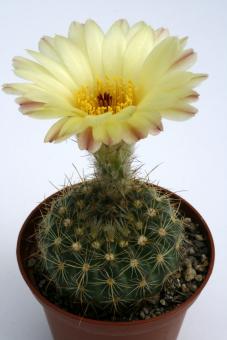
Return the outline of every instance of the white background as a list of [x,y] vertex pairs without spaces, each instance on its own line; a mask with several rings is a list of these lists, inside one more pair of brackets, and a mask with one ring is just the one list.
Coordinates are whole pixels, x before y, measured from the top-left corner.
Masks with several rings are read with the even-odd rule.
[[[18,81],[12,72],[11,60],[14,55],[24,55],[24,48],[36,49],[39,38],[44,35],[66,34],[71,20],[83,21],[92,17],[106,30],[113,20],[120,18],[127,18],[131,24],[143,20],[155,27],[164,26],[170,29],[171,34],[190,37],[188,46],[194,48],[198,53],[199,59],[193,71],[209,73],[209,78],[199,89],[201,97],[198,103],[199,113],[196,117],[186,123],[170,122],[164,121],[165,131],[157,137],[150,137],[137,144],[136,153],[140,161],[144,163],[144,170],[148,171],[160,162],[162,165],[152,174],[151,179],[172,190],[178,191],[197,208],[207,221],[214,236],[216,247],[216,261],[213,275],[204,291],[188,313],[178,340],[227,340],[226,322],[227,318],[227,253],[227,221],[226,217],[227,207],[227,164],[226,160],[227,140],[226,136],[227,124],[227,19],[227,1],[183,0],[159,1],[137,0],[122,1],[92,0],[66,0],[62,1],[52,0],[39,1],[29,0],[0,0],[0,83]],[[19,113],[12,97],[0,92],[1,113],[0,146],[1,213],[0,272],[0,340],[50,340],[51,336],[41,308],[35,300],[20,276],[16,261],[15,253],[16,241],[19,230],[26,217],[36,204],[55,190],[49,181],[60,187],[63,183],[65,174],[71,176],[73,172],[72,162],[76,165],[81,173],[89,173],[88,160],[85,152],[81,152],[72,141],[55,145],[43,143],[43,137],[51,122],[31,119],[24,117]]]

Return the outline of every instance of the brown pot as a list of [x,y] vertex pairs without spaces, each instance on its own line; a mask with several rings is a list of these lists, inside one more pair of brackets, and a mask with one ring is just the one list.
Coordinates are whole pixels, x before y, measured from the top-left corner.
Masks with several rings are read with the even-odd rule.
[[162,188],[158,188],[170,194],[172,198],[177,199],[181,201],[181,210],[196,223],[200,225],[207,236],[210,248],[210,261],[207,274],[201,285],[192,296],[173,310],[154,318],[143,320],[124,322],[101,321],[81,317],[65,311],[47,300],[44,296],[41,295],[34,282],[29,274],[25,264],[27,259],[34,249],[34,245],[30,241],[35,229],[36,225],[35,221],[40,218],[41,213],[44,209],[44,206],[60,193],[56,193],[49,197],[41,203],[33,210],[24,223],[18,237],[17,250],[17,258],[20,270],[23,277],[33,294],[43,307],[54,339],[57,340],[106,340],[114,338],[128,340],[139,340],[141,336],[145,340],[176,340],[186,312],[191,305],[197,298],[206,284],[211,274],[214,263],[214,252],[215,254],[213,239],[210,231],[205,221],[195,209],[187,202],[174,193]]

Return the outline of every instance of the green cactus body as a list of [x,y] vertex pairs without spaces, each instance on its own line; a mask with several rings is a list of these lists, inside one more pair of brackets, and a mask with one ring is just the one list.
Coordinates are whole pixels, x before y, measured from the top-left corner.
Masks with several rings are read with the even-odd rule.
[[142,300],[150,298],[159,292],[166,279],[179,268],[181,243],[183,236],[183,224],[178,215],[175,205],[168,196],[150,184],[133,178],[129,160],[131,155],[128,149],[122,151],[121,162],[119,162],[119,151],[115,147],[112,163],[107,165],[105,157],[107,151],[100,150],[104,155],[99,158],[96,154],[96,177],[92,180],[86,181],[66,189],[52,204],[49,210],[42,220],[38,233],[38,241],[43,266],[49,278],[55,285],[60,295],[69,296],[72,301],[79,302],[83,304],[92,304],[98,308],[109,308],[119,311],[131,304],[137,304]]

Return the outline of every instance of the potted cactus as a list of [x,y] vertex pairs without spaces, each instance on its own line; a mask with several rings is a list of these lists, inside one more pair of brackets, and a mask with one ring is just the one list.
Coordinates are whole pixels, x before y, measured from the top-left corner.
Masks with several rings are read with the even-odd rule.
[[194,116],[197,110],[190,103],[199,97],[194,88],[207,76],[186,71],[196,59],[193,49],[184,49],[187,39],[170,36],[167,30],[162,28],[156,30],[141,21],[130,27],[126,20],[117,20],[105,35],[95,21],[89,20],[84,24],[71,23],[68,37],[59,36],[42,38],[39,45],[39,52],[27,51],[36,61],[20,57],[14,58],[15,74],[30,82],[4,85],[4,91],[18,95],[17,101],[23,114],[38,118],[59,118],[46,135],[45,142],[62,141],[75,135],[80,149],[86,149],[90,153],[94,170],[92,178],[68,186],[45,200],[32,212],[23,225],[18,239],[17,256],[22,275],[36,297],[44,307],[55,340],[122,338],[134,340],[143,335],[143,339],[158,340],[176,340],[186,310],[197,297],[211,274],[214,258],[214,248],[211,234],[205,222],[195,209],[177,195],[140,178],[133,163],[133,151],[135,143],[149,134],[155,135],[163,130],[162,119],[184,120]]

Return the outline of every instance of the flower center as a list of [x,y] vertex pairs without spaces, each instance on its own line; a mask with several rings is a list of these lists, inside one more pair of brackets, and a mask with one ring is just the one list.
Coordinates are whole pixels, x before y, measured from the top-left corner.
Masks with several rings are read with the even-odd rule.
[[99,115],[107,112],[111,112],[114,114],[120,111],[126,107],[130,106],[135,104],[135,89],[134,84],[130,81],[125,82],[120,78],[110,80],[110,79],[101,80],[97,80],[96,85],[91,88],[87,86],[83,86],[76,92],[76,96],[75,101],[76,107],[86,112],[90,115]]

